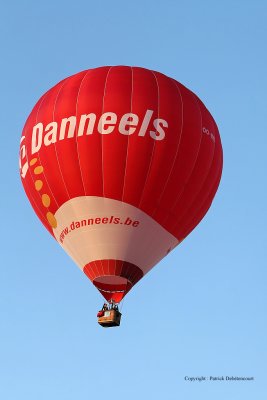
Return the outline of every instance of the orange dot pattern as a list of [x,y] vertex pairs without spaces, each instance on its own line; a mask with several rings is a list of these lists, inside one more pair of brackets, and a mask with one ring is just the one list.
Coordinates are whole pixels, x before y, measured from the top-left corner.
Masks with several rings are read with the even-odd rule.
[[[30,160],[29,165],[33,167],[35,165],[34,170],[33,171],[35,175],[39,175],[43,174],[44,170],[43,166],[39,165],[35,166],[37,162],[39,160],[36,158],[34,158]],[[46,214],[46,218],[48,222],[52,228],[56,228],[57,226],[57,221],[53,213],[47,210]],[[51,205],[51,200],[50,196],[46,193],[41,194],[42,205],[47,209],[49,209],[50,203]],[[42,179],[36,179],[34,183],[36,191],[40,192],[41,191],[43,187],[43,183]]]
[[43,186],[43,182],[40,180],[36,180],[35,183],[35,188],[38,192],[39,191],[41,190]]
[[37,166],[36,168],[35,166],[34,173],[34,174],[38,175],[42,174],[44,169],[43,168],[42,166]]
[[49,196],[50,195],[44,194],[42,196],[42,202],[44,207],[48,208],[50,206],[51,200]]
[[46,215],[48,221],[52,228],[56,228],[57,226],[57,221],[54,215],[52,214],[54,213],[48,212]]
[[37,158],[35,158],[30,161],[30,166],[32,166],[36,164],[37,160]]

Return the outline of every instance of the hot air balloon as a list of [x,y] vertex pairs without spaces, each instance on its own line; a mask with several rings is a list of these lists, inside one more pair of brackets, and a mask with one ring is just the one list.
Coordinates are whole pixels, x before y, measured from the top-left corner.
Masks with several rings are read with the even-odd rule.
[[47,229],[111,305],[112,313],[114,308],[143,276],[180,243],[198,224],[209,209],[218,187],[222,171],[222,148],[218,129],[212,116],[197,96],[179,82],[158,72],[138,67],[118,66],[106,66],[83,71],[63,80],[46,92],[35,105],[27,120],[22,133],[20,148],[20,175],[26,194],[36,214]]

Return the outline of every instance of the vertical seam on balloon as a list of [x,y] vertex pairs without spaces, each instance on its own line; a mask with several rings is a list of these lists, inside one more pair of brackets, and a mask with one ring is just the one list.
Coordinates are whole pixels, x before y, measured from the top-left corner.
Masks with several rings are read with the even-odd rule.
[[120,277],[123,269],[124,264],[124,260],[120,260],[120,266],[119,264],[120,269],[119,273]]
[[[104,157],[103,152],[104,154],[103,142],[102,125],[101,127],[101,141],[102,159],[102,189],[103,197],[105,197],[104,186],[105,188],[104,181]],[[104,109],[104,104],[105,100],[106,92],[107,83],[109,74],[112,68],[113,67],[110,67],[107,72],[106,78],[105,81],[103,97],[102,104],[102,111],[101,115],[103,115]],[[101,118],[101,122],[102,124],[102,120]]]
[[[208,177],[210,171],[213,164],[215,153],[215,148],[216,144],[214,144],[213,151],[212,159],[208,169],[206,173],[206,176],[202,185],[197,194],[194,194],[194,199],[191,203],[187,210],[191,208],[193,206],[194,202],[206,181],[206,180]],[[178,226],[183,217],[178,219],[177,218],[177,222],[174,226],[174,230]],[[201,114],[201,120],[203,121],[202,111],[200,106],[199,106]],[[193,173],[193,170],[191,176],[190,174],[190,178],[187,182],[185,186],[186,187],[189,181],[190,180]],[[187,211],[183,214],[183,216],[185,215]],[[196,97],[197,101],[198,103],[198,99]],[[202,136],[203,138],[203,134],[202,132]],[[195,171],[195,166],[194,169]],[[184,195],[184,190],[183,193]]]
[[129,276],[128,279],[132,284],[134,282],[136,273],[136,268],[135,270],[131,269],[130,270]]
[[[222,164],[223,158],[222,160],[221,145],[220,141],[216,140],[215,142],[215,146],[219,146],[219,152],[220,159],[218,167],[218,169],[214,182],[205,198],[202,202],[202,203],[201,207],[198,207],[198,210],[201,209],[209,197],[212,192],[216,189],[215,192],[216,194],[221,177],[222,168]],[[205,184],[211,169],[214,168],[213,162],[215,158],[213,158],[212,164],[210,168],[204,183],[203,182],[203,186]],[[212,198],[210,204],[209,208],[210,207],[213,199]],[[215,127],[215,122],[213,119],[213,123]],[[214,157],[215,155],[215,148],[214,150]],[[189,220],[192,221],[193,217]],[[194,214],[194,218],[196,215],[197,214]],[[206,212],[209,210],[207,208],[207,210]],[[202,218],[204,217],[205,213]],[[192,204],[191,207],[193,206]],[[218,143],[219,141],[219,145]]]
[[130,282],[131,282],[133,272],[130,264],[128,262],[127,269],[127,276],[126,274],[127,283]]
[[141,280],[144,275],[145,277],[146,272],[142,270],[139,266],[141,273],[141,274],[137,271],[136,283],[135,281],[136,284],[139,280]]
[[[70,196],[64,179],[63,174],[61,169],[59,160],[57,152],[56,143],[53,143],[54,145],[55,152],[58,165],[60,174],[68,197],[70,200]],[[61,91],[63,87],[67,82],[70,79],[66,79],[63,84],[60,88],[55,99],[53,110],[53,120],[54,120],[56,104],[58,99],[59,94]]]
[[92,283],[94,279],[94,272],[92,267],[91,262],[90,262],[86,264],[83,269],[84,273],[85,271],[89,271],[88,272],[90,275],[89,279],[90,279]]
[[[139,270],[136,270],[132,277],[132,284],[134,285],[140,278],[138,280],[139,274],[140,276]],[[139,267],[138,267],[141,271],[143,275],[144,275],[144,274],[143,270]]]
[[110,275],[109,264],[110,259],[107,259],[107,274]]
[[[102,125],[101,127],[101,134],[100,132],[101,138],[101,154],[102,172],[102,192],[103,198],[105,198],[104,187],[104,153],[103,155],[104,150],[103,146],[103,142]],[[102,111],[101,115],[103,115],[104,110],[104,106],[106,91],[107,82],[109,74],[112,68],[113,67],[110,67],[107,72],[105,81],[103,97],[102,102]],[[100,264],[103,272],[103,276],[105,276],[103,265],[101,260],[100,259]],[[102,123],[102,120],[101,121]]]
[[[173,228],[174,232],[175,231],[177,227],[185,217],[191,209],[194,209],[194,205],[197,198],[202,189],[205,184],[207,180],[211,169],[215,158],[214,159],[215,154],[215,150],[214,149],[213,157],[209,168],[207,172],[206,177],[203,183],[198,192],[194,197],[194,199],[191,203],[189,207],[187,209],[177,221]],[[192,213],[190,217],[190,221],[196,217],[201,207],[198,207],[197,210],[197,214],[196,212]],[[206,196],[202,204],[203,207],[203,204],[206,200],[208,196]],[[211,191],[210,189],[209,193],[209,195]]]
[[[153,161],[153,159],[155,151],[155,143],[156,141],[154,139],[153,147],[150,158],[150,163],[147,172],[142,191],[140,198],[140,200],[137,208],[140,208],[144,194],[146,186],[147,181],[149,176]],[[159,115],[160,102],[160,98],[159,87],[157,79],[155,73],[152,71],[150,71],[156,81],[157,87],[157,119]]]
[[83,268],[83,272],[87,275],[90,280],[92,280],[92,275],[90,270],[87,266],[87,263]]
[[129,279],[132,285],[133,285],[135,284],[137,280],[139,275],[139,272],[136,268],[135,272],[134,272],[131,274],[131,278],[129,275]]
[[123,273],[124,272],[124,274],[124,278],[125,276],[128,281],[129,271],[130,263],[126,261],[123,261],[123,266],[124,267],[125,264],[125,268],[124,271],[123,272],[123,268],[122,269]]
[[114,275],[117,276],[117,264],[118,260],[116,258],[115,260],[115,264]]
[[134,270],[131,276],[131,280],[130,280],[133,286],[136,282],[137,282],[139,274],[139,271],[135,269],[135,272]]
[[138,281],[142,279],[143,275],[144,277],[146,273],[140,268],[141,274],[137,271],[136,274],[137,275],[133,278],[135,279],[133,284],[135,285]]
[[169,217],[170,213],[174,210],[178,202],[183,195],[185,189],[187,185],[190,180],[195,168],[201,148],[203,135],[202,130],[202,119],[203,121],[201,110],[197,100],[197,98],[191,91],[192,96],[195,100],[197,105],[200,112],[201,121],[200,122],[200,129],[201,137],[199,147],[196,156],[194,164],[190,174],[187,180],[184,185],[183,190],[179,194],[173,205],[169,210],[169,212],[166,216],[162,224],[163,225]]
[[94,275],[91,264],[89,263],[90,264],[86,264],[84,268],[84,272],[86,273],[87,272],[89,276],[89,278],[91,281],[92,282],[94,278]]
[[159,207],[160,203],[166,189],[174,168],[179,152],[180,145],[182,138],[184,124],[184,113],[183,115],[184,109],[184,105],[183,101],[182,94],[178,85],[177,82],[174,81],[176,87],[177,87],[180,97],[182,105],[182,118],[180,130],[180,136],[176,151],[175,157],[168,176],[165,182],[165,184],[161,194],[158,199],[158,203],[153,212],[151,216],[153,217],[153,216]]
[[[125,162],[124,177],[123,182],[123,186],[121,202],[122,200],[123,202],[124,194],[126,179],[126,174],[128,158],[129,142],[130,138],[130,134],[128,134],[127,141],[126,157]],[[132,109],[133,93],[133,68],[131,67],[130,66],[131,70],[131,92],[130,109],[130,113],[132,113]]]
[[92,270],[93,276],[93,281],[98,277],[97,272],[98,274],[97,265],[96,267],[96,262],[94,261],[90,261],[89,263]]
[[[78,125],[77,122],[75,128],[76,150],[77,154],[78,162],[80,173],[82,183],[84,191],[84,195],[86,196],[85,184],[84,183],[81,166],[80,161],[79,149],[78,142],[78,138],[77,125]],[[76,122],[77,120],[78,106],[78,102],[82,84],[87,75],[88,75],[89,71],[87,71],[83,77],[80,83],[80,84],[77,95],[76,104],[76,113],[75,111],[76,117]]]
[[[198,207],[198,212],[202,209],[207,200],[214,190],[215,190],[215,195],[219,185],[221,172],[221,165],[216,176],[214,183],[210,189],[208,194],[203,202],[201,207],[199,209]],[[195,224],[193,227],[191,226],[192,222],[196,216],[196,214],[194,214],[194,217],[190,219],[190,222],[186,228],[183,228],[182,233],[183,238],[184,238],[195,228]],[[208,206],[205,212],[204,213],[199,221],[200,222],[204,217],[208,211],[211,206],[213,199],[213,197],[209,203],[207,203]]]
[[95,279],[101,276],[100,273],[97,263],[97,261],[100,261],[98,260],[94,260],[93,262],[96,268],[96,272],[97,274],[94,279]]
[[94,268],[94,280],[98,278],[100,276],[99,273],[98,267],[97,265],[97,261],[92,261],[91,263],[93,264]]
[[134,282],[136,281],[137,277],[137,271],[135,271],[131,276],[130,278],[129,276],[129,279],[133,286],[135,283]]

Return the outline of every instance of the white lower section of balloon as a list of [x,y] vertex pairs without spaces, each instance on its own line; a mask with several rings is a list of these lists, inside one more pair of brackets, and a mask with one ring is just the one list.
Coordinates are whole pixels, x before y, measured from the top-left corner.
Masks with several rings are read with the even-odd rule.
[[59,208],[55,214],[57,225],[53,230],[56,239],[64,249],[82,270],[87,263],[97,260],[111,259],[127,261],[139,267],[145,274],[178,244],[178,240],[151,217],[139,209],[133,206],[123,202],[107,198],[90,196],[83,196],[74,198],[66,202]]

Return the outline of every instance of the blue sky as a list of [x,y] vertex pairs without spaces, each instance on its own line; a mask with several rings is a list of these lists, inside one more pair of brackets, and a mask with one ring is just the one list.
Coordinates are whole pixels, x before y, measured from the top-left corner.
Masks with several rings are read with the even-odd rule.
[[[5,2],[1,8],[0,38],[1,46],[1,156],[0,161],[2,181],[1,202],[0,339],[0,397],[6,400],[105,399],[113,393],[119,398],[183,400],[206,399],[228,400],[267,399],[266,369],[267,345],[266,308],[267,304],[266,285],[267,276],[266,215],[267,130],[266,105],[267,80],[266,76],[267,4],[264,0],[206,1],[112,1],[93,2],[89,0],[36,2],[22,0]],[[18,153],[21,130],[27,117],[38,98],[53,85],[65,77],[87,68],[118,64],[142,66],[163,72],[179,81],[195,92],[207,106],[219,125],[224,151],[224,169],[222,181],[212,207],[204,220],[179,247],[166,258],[129,293],[124,302],[122,324],[119,329],[104,330],[96,324],[95,314],[102,302],[101,296],[41,225],[31,209],[21,186],[18,170]],[[187,382],[184,377],[217,376],[254,376],[254,382]]]

